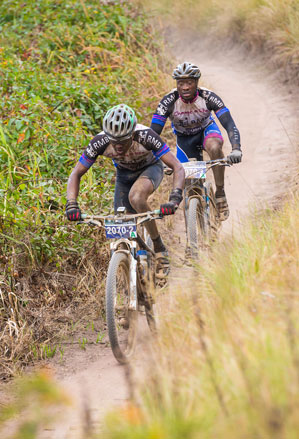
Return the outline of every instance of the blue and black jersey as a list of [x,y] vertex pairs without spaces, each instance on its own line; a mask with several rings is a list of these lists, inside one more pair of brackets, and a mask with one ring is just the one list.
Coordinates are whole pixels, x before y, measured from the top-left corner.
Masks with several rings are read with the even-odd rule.
[[188,101],[184,101],[179,95],[176,88],[162,98],[153,116],[152,121],[151,128],[160,135],[168,117],[171,121],[171,123],[174,133],[178,136],[192,136],[198,134],[214,121],[211,113],[214,112],[221,123],[228,133],[228,136],[232,145],[240,145],[240,134],[232,118],[229,110],[225,105],[221,98],[212,91],[205,88],[198,88],[194,100]]
[[107,135],[102,131],[93,138],[79,160],[86,168],[92,166],[98,156],[101,155],[112,159],[116,167],[136,171],[157,162],[163,155],[170,151],[169,147],[162,140],[160,136],[155,131],[150,128],[140,124],[137,124],[133,135],[133,141],[128,151],[124,154],[120,154],[116,152]]

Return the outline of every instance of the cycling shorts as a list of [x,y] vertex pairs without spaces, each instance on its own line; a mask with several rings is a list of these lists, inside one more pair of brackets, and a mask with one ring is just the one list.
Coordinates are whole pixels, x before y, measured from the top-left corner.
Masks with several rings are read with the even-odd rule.
[[140,170],[136,171],[132,171],[127,169],[121,168],[117,168],[117,172],[115,188],[114,199],[114,208],[115,214],[118,207],[126,207],[128,213],[137,213],[130,204],[129,199],[129,193],[133,185],[137,179],[142,178],[147,178],[152,182],[154,190],[156,190],[160,184],[163,178],[163,165],[161,160],[158,160],[157,162]]
[[218,138],[223,141],[223,136],[222,138],[221,132],[215,121],[212,121],[206,128],[202,130],[198,133],[194,135],[190,136],[177,135],[177,151],[176,155],[178,159],[181,163],[187,162],[189,158],[194,158],[199,161],[202,161],[202,151],[205,146],[206,140],[211,137]]

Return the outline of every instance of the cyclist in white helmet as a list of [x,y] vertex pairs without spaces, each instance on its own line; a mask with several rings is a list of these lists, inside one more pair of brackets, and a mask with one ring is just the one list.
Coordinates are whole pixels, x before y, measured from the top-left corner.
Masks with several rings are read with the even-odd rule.
[[[241,163],[242,156],[239,131],[232,118],[229,110],[225,105],[220,97],[210,90],[198,86],[198,81],[201,75],[199,68],[190,62],[184,62],[175,68],[172,76],[176,81],[177,87],[162,98],[152,118],[151,127],[157,134],[161,133],[168,117],[171,121],[173,130],[177,138],[177,158],[182,162],[186,162],[190,158],[202,159],[202,148],[206,151],[212,160],[224,157],[222,150],[223,138],[219,129],[211,114],[213,110],[218,119],[227,132],[233,151],[227,156],[231,163]],[[213,167],[216,189],[215,196],[220,220],[226,220],[230,214],[224,188],[224,167]]]
[[[182,193],[185,178],[184,169],[179,161],[158,134],[149,127],[138,124],[134,111],[124,103],[109,109],[103,120],[103,130],[92,139],[73,170],[68,180],[67,193],[66,216],[71,221],[77,221],[81,219],[81,212],[77,200],[81,178],[95,162],[98,156],[104,156],[113,160],[116,170],[116,180],[114,198],[114,210],[117,211],[118,207],[126,207],[128,213],[141,213],[150,210],[148,198],[159,186],[163,177],[163,163],[173,169],[173,189],[169,197],[169,202],[161,205],[160,209],[163,215],[174,214],[182,198]],[[151,221],[145,224],[151,237],[156,255],[157,277],[162,278],[168,275],[169,269],[168,253],[158,231],[155,221]]]

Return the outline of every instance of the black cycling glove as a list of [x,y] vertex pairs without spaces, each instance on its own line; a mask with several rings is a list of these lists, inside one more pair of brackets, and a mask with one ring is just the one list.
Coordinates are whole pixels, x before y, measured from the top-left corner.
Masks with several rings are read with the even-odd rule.
[[168,203],[165,203],[160,206],[160,211],[162,215],[171,215],[175,213],[179,205],[183,198],[182,193],[182,189],[176,188],[170,194]]
[[81,211],[77,202],[75,199],[71,199],[67,201],[66,206],[66,211],[65,211],[67,219],[71,221],[77,221],[81,220]]

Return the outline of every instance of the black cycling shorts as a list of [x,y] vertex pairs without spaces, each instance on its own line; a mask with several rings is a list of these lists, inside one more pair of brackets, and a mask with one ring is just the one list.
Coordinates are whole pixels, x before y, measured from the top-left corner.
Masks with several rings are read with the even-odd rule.
[[220,139],[223,143],[223,138],[220,130],[215,121],[211,121],[209,125],[198,133],[194,135],[189,135],[189,136],[177,134],[177,157],[179,161],[183,163],[188,161],[189,158],[194,158],[198,161],[203,161],[202,152],[205,147],[206,140],[212,137]]
[[133,185],[137,179],[141,178],[145,178],[149,179],[152,183],[155,191],[157,189],[161,182],[163,178],[163,165],[161,160],[158,160],[157,162],[138,171],[133,171],[126,169],[121,168],[117,168],[116,182],[115,186],[114,201],[114,208],[115,214],[118,207],[126,207],[128,213],[137,213],[130,204],[129,199],[129,193]]

